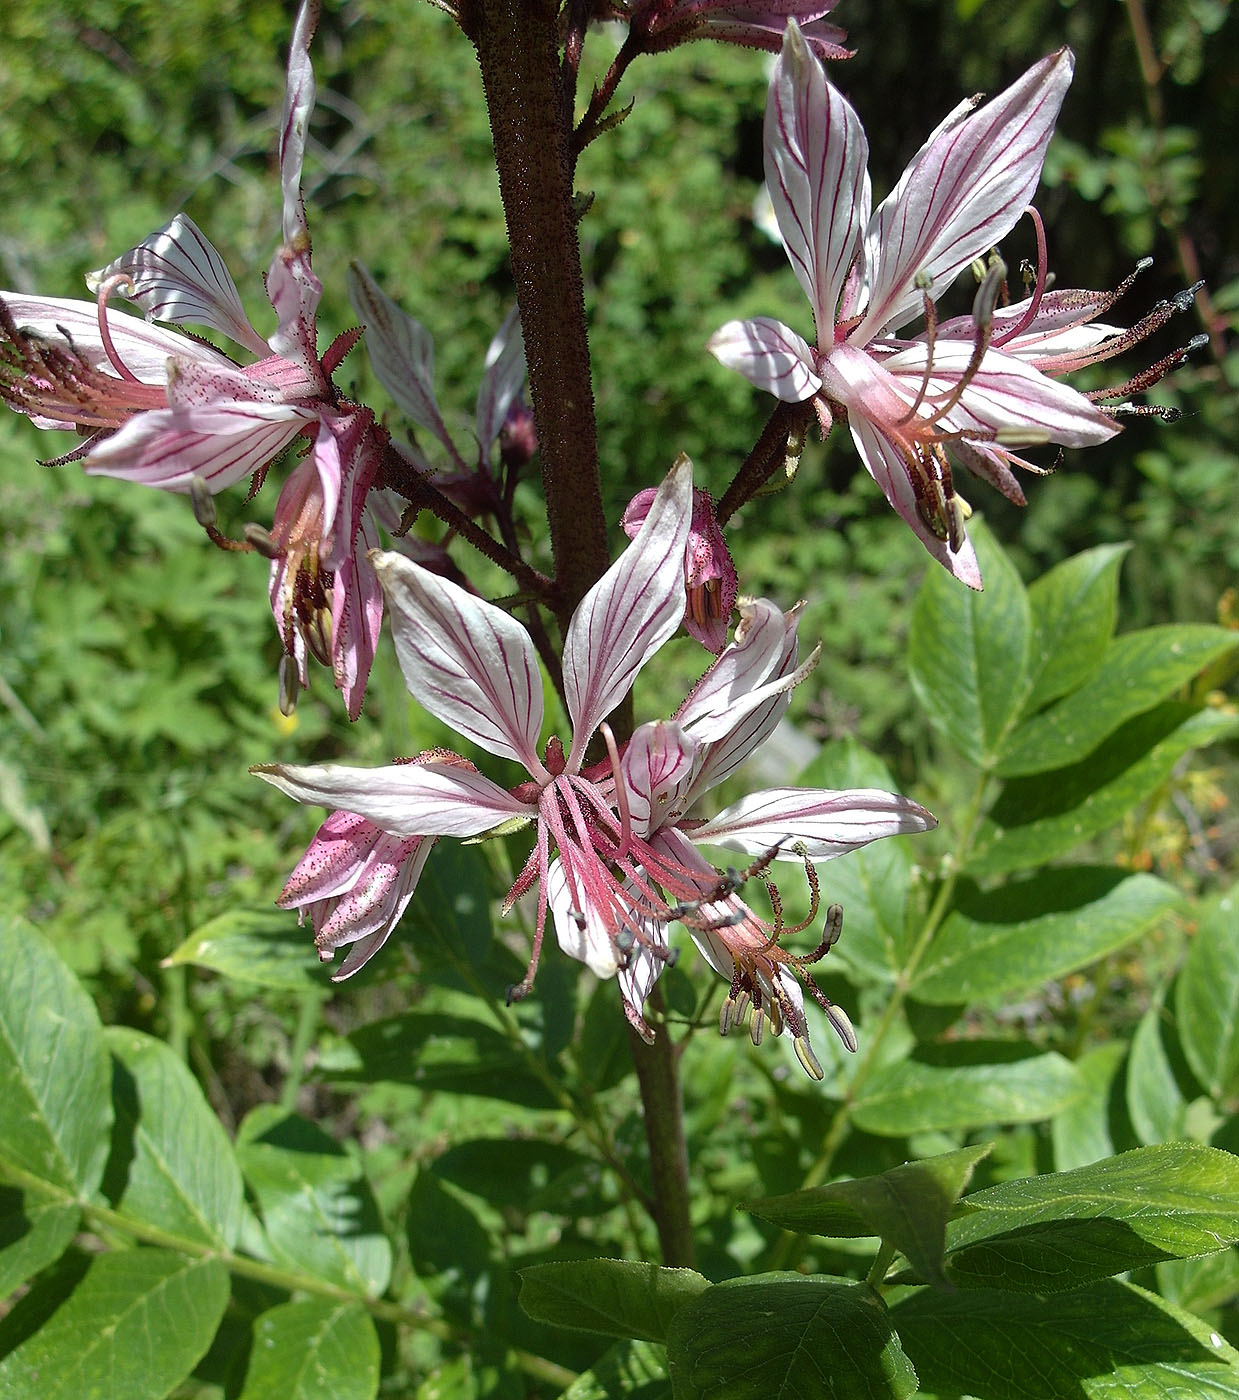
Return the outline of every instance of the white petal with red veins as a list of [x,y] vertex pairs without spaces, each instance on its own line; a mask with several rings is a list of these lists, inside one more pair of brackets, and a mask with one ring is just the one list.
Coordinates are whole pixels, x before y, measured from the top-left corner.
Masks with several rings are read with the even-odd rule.
[[826,859],[841,855],[882,837],[923,832],[936,826],[936,819],[920,805],[901,796],[874,789],[844,790],[840,791],[790,788],[776,788],[749,794],[691,833],[696,842],[719,845],[751,854],[762,854],[783,842],[776,859],[801,860],[801,854],[791,849],[791,843],[803,843],[810,859]]
[[706,347],[722,364],[740,373],[757,387],[771,393],[784,402],[801,402],[813,396],[821,387],[821,381],[815,372],[813,352],[805,340],[782,323],[772,318],[760,317],[747,320],[729,322],[712,335]]

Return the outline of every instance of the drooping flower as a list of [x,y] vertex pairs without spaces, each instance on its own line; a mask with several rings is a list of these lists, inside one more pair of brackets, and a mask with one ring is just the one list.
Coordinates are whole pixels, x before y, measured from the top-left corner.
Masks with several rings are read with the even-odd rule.
[[[766,178],[789,261],[814,310],[816,348],[778,320],[763,318],[726,324],[709,342],[715,356],[785,402],[813,401],[824,430],[845,417],[861,459],[892,505],[936,558],[970,586],[980,587],[980,575],[964,524],[968,510],[954,490],[948,452],[991,478],[1010,479],[1011,448],[1049,442],[1076,448],[1102,443],[1119,431],[1115,421],[1084,396],[1049,377],[1058,367],[1009,343],[1018,326],[1007,320],[1005,340],[994,314],[999,278],[987,277],[973,312],[951,335],[934,334],[934,304],[961,272],[987,253],[1020,219],[1036,187],[1054,123],[1071,77],[1073,58],[1065,48],[1038,62],[1002,94],[982,106],[967,101],[949,115],[915,156],[893,191],[871,214],[867,140],[855,111],[830,83],[792,21],[772,78],[765,122]],[[925,313],[928,329],[917,338],[900,338],[899,331]]]
[[[717,519],[713,498],[702,488],[694,488],[693,510],[685,559],[685,577],[687,601],[684,623],[686,630],[708,650],[718,655],[724,648],[727,630],[738,593],[738,575]],[[654,498],[654,488],[647,488],[632,498],[621,519],[621,526],[630,539],[635,538]]]
[[[300,436],[308,439],[308,456],[287,480],[275,511],[275,529],[260,542],[272,559],[271,597],[274,616],[297,684],[308,685],[307,649],[331,666],[352,718],[359,714],[381,621],[382,595],[365,555],[377,540],[365,518],[364,500],[376,473],[385,440],[370,411],[343,398],[330,379],[357,335],[344,335],[319,358],[316,317],[322,287],[313,271],[301,186],[306,130],[316,93],[308,49],[318,18],[318,0],[305,0],[298,15],[291,47],[279,143],[282,196],[282,242],[267,272],[266,287],[278,324],[267,341],[250,324],[224,260],[193,222],[183,213],[87,280],[97,299],[93,302],[0,294],[0,398],[41,427],[76,430],[87,440],[64,460],[82,460],[87,473],[114,476],[201,499],[252,476],[258,484],[277,456]],[[206,326],[260,358],[242,366],[198,338],[145,323],[153,321]],[[110,303],[118,295],[140,307],[146,321],[117,313]]]
[[[789,691],[814,663],[796,664],[795,619],[762,602],[745,609],[738,638],[711,667],[673,721],[640,728],[622,754],[605,722],[646,662],[679,627],[685,608],[684,558],[692,515],[691,464],[682,458],[656,493],[636,538],[579,605],[568,627],[564,650],[564,693],[573,733],[567,743],[553,737],[539,753],[544,701],[536,654],[524,628],[505,612],[396,554],[376,554],[373,562],[386,592],[397,654],[410,691],[430,712],[489,753],[518,761],[530,776],[512,790],[501,788],[456,755],[434,754],[384,768],[262,766],[253,771],[295,799],[333,809],[335,825],[315,845],[346,832],[354,847],[334,846],[326,879],[304,898],[305,879],[293,879],[282,901],[311,908],[321,950],[356,943],[338,976],[354,972],[389,937],[434,838],[475,838],[523,824],[534,826],[531,855],[508,893],[505,909],[536,889],[537,914],[530,968],[511,996],[528,994],[537,965],[549,907],[560,947],[602,977],[617,977],[628,1020],[647,1038],[654,1034],[641,1015],[645,998],[672,955],[667,926],[683,922],[713,964],[733,979],[732,1020],[740,1020],[746,995],[773,1031],[791,1028],[807,1070],[817,1073],[797,982],[807,964],[777,945],[782,928],[762,925],[738,899],[743,873],[716,871],[693,847],[697,840],[758,852],[754,876],[776,859],[824,859],[889,834],[926,830],[934,820],[915,803],[889,793],[779,789],[755,795],[704,822],[687,815],[690,803],[729,774],[770,733],[786,706]],[[403,859],[419,863],[410,880],[396,882],[385,847],[383,878],[371,879],[379,832],[410,845]],[[587,750],[601,733],[608,757],[587,765]],[[846,1044],[854,1044],[845,1016],[832,1017]],[[824,944],[838,934],[833,914]]]
[[759,49],[778,50],[788,18],[798,21],[805,41],[820,59],[847,59],[853,55],[844,45],[845,31],[825,18],[835,7],[838,0],[752,0],[737,5],[730,0],[617,0],[608,11],[610,17],[627,20],[647,51],[661,51],[694,38],[709,38]]

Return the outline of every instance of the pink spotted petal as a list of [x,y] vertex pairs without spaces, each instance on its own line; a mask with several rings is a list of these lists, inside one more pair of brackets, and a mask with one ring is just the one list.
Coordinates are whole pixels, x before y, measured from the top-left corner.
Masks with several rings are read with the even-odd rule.
[[409,691],[427,710],[487,751],[519,761],[533,776],[546,776],[536,750],[544,714],[542,682],[534,648],[524,627],[507,613],[397,553],[376,551],[370,558],[388,601],[397,656]]
[[863,320],[848,338],[855,344],[865,344],[884,329],[895,329],[920,313],[923,299],[914,282],[924,274],[931,280],[930,293],[935,298],[951,284],[959,272],[1003,238],[1016,224],[1036,189],[1049,140],[1071,78],[1075,59],[1064,48],[1040,61],[996,98],[974,110],[963,104],[937,129],[913,159],[895,189],[874,212],[865,235],[870,301]]
[[441,835],[464,837],[479,835],[515,817],[528,817],[532,810],[482,775],[458,764],[432,762],[423,764],[398,764],[372,769],[340,765],[259,765],[249,770],[298,802],[357,813],[394,836]]
[[771,82],[764,129],[766,179],[776,217],[793,270],[814,310],[819,345],[829,347],[834,340],[835,311],[847,272],[858,249],[868,213],[866,174],[869,144],[855,111],[826,79],[823,69],[794,20],[790,20]]
[[187,492],[194,477],[202,481],[212,494],[248,477],[271,461],[315,418],[306,411],[279,404],[225,403],[201,408],[157,410],[140,414],[89,452],[83,467],[87,473],[113,476],[172,491]]
[[654,721],[639,726],[633,734],[621,760],[621,774],[627,796],[632,826],[639,836],[646,837],[659,828],[669,814],[683,810],[681,792],[692,777],[697,746],[680,725],[669,721]]
[[805,340],[782,323],[772,318],[758,317],[747,320],[729,322],[712,335],[706,347],[722,364],[740,373],[753,384],[785,402],[801,402],[813,396],[821,387],[821,381],[815,371],[813,352]]
[[587,746],[598,726],[627,693],[641,667],[678,630],[686,604],[684,561],[692,510],[692,463],[681,455],[663,482],[636,538],[582,600],[569,623],[563,653],[563,669],[566,704],[573,723],[573,741],[567,764],[570,771],[578,771]]
[[133,290],[123,287],[117,293],[140,306],[146,319],[209,326],[263,358],[269,353],[265,340],[252,328],[243,308],[237,288],[220,254],[188,215],[181,213],[163,228],[152,233],[133,248],[85,280],[92,291],[119,273],[129,277]]
[[871,789],[837,791],[813,789],[775,788],[747,795],[692,832],[693,840],[757,855],[782,842],[777,859],[802,860],[802,854],[791,849],[791,843],[803,843],[809,859],[821,860],[836,857],[882,837],[923,832],[936,826],[936,819],[920,805],[899,795]]

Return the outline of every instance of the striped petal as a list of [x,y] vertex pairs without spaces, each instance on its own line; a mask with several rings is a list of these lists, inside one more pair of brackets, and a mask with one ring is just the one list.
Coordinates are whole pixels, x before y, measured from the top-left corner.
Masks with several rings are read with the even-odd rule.
[[830,859],[883,837],[924,832],[936,826],[936,819],[920,805],[900,795],[873,789],[843,790],[776,788],[749,794],[691,833],[695,842],[719,845],[750,854],[762,854],[778,843],[786,843],[776,858],[801,861],[802,853],[791,849],[791,843],[802,844],[809,859]]
[[772,318],[759,317],[748,320],[728,322],[707,341],[707,348],[722,364],[739,372],[757,387],[771,393],[784,402],[801,402],[813,396],[822,385],[815,371],[813,352],[805,340],[782,323]]

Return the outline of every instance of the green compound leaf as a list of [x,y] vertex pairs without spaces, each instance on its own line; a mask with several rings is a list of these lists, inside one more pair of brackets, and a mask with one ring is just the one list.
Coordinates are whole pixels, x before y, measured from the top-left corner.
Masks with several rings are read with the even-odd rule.
[[391,1269],[391,1246],[382,1229],[377,1206],[359,1164],[318,1126],[272,1105],[262,1105],[250,1112],[239,1129],[236,1151],[245,1177],[258,1201],[274,1263],[310,1273],[360,1294],[379,1295],[386,1289]]
[[6,1297],[35,1274],[59,1258],[76,1233],[81,1212],[76,1206],[25,1200],[21,1192],[10,1187],[0,1187],[0,1297]]
[[970,1195],[961,1204],[962,1215],[948,1227],[947,1275],[956,1286],[1042,1293],[1075,1288],[1092,1281],[1163,1260],[1209,1254],[1239,1239],[1239,1158],[1218,1149],[1185,1142],[1140,1148],[1075,1170],[1004,1183]]
[[663,1268],[643,1261],[597,1259],[536,1265],[520,1270],[520,1306],[532,1319],[555,1326],[647,1341],[664,1341],[673,1318],[679,1310],[710,1287],[707,1279],[690,1269]]
[[986,585],[980,593],[962,587],[943,570],[929,570],[915,603],[908,642],[909,669],[914,692],[929,718],[960,754],[982,767],[995,761],[1022,707],[1027,690],[1032,626],[1027,595],[1010,561],[979,521],[969,528]]
[[185,1378],[210,1345],[230,1294],[227,1268],[217,1259],[194,1260],[161,1250],[135,1248],[96,1258],[80,1283],[43,1326],[0,1362],[0,1398],[9,1400],[161,1400]]
[[277,909],[250,910],[238,909],[221,915],[198,928],[164,961],[167,966],[185,964],[206,968],[241,983],[275,989],[299,991],[316,990],[326,992],[327,978],[308,931],[298,926],[295,914]]
[[225,1132],[188,1069],[165,1044],[133,1029],[114,1027],[105,1031],[105,1040],[118,1062],[113,1087],[119,1129],[132,1151],[118,1209],[132,1218],[151,1223],[190,1240],[228,1251],[236,1245],[241,1226],[243,1186],[239,1167]]
[[1114,629],[1117,613],[1117,588],[1119,567],[1130,545],[1101,545],[1061,562],[1029,586],[1028,594],[1033,626],[1029,673],[1031,688],[1023,706],[1026,715],[1084,684],[1100,667]]
[[1000,776],[1019,776],[1063,768],[1081,760],[1122,724],[1170,697],[1208,665],[1239,645],[1237,634],[1221,628],[1201,625],[1164,625],[1127,634],[1114,640],[1091,680],[1041,714],[1021,725],[1008,741],[996,770]]
[[971,1177],[974,1165],[989,1153],[990,1145],[984,1144],[905,1164],[875,1176],[850,1180],[747,1203],[746,1209],[786,1229],[838,1238],[877,1235],[899,1247],[921,1278],[941,1282],[946,1226],[956,1203]]
[[380,1346],[374,1324],[360,1304],[344,1304],[317,1299],[280,1304],[255,1319],[253,1346],[241,1400],[371,1400],[377,1395],[380,1377]]
[[770,1274],[729,1280],[709,1289],[677,1314],[668,1337],[668,1359],[675,1400],[830,1400],[905,1400],[917,1391],[916,1373],[902,1350],[880,1298],[865,1284],[794,1274]]
[[1013,992],[1037,987],[1091,963],[1142,935],[1182,900],[1173,886],[1146,874],[1124,875],[1110,868],[1069,867],[1010,884],[995,892],[965,886],[957,896],[957,907],[943,923],[912,986],[912,995],[921,1002],[944,1005],[1000,1002]]
[[76,1197],[88,1197],[99,1185],[108,1152],[112,1110],[110,1096],[110,1063],[94,1003],[39,932],[22,921],[0,920],[0,962],[6,970],[0,989],[0,1160],[33,1174]]
[[1185,754],[1239,732],[1239,717],[1225,710],[1198,710],[1186,705],[1167,703],[1126,723],[1080,763],[1049,773],[1007,781],[981,828],[965,871],[973,876],[997,874],[1043,865],[1111,827],[1156,792]]
[[892,1307],[891,1316],[906,1351],[916,1366],[926,1392],[947,1397],[975,1396],[982,1400],[1160,1400],[1237,1400],[1239,1396],[1239,1355],[1200,1319],[1133,1285],[1109,1280],[1075,1292],[1042,1298],[1001,1293],[923,1289]]
[[919,1047],[912,1056],[879,1070],[864,1086],[853,1110],[853,1122],[864,1131],[887,1136],[903,1136],[914,1132],[943,1131],[1002,1123],[1031,1122],[1051,1117],[1079,1097],[1084,1087],[1074,1066],[1057,1053],[1037,1053],[1027,1046],[1005,1042],[972,1041]]
[[1202,1085],[1215,1097],[1231,1096],[1239,1090],[1239,903],[1233,890],[1206,905],[1177,982],[1176,1005],[1178,1030],[1187,1061]]
[[615,1344],[587,1371],[583,1373],[561,1396],[559,1400],[671,1400],[672,1393],[664,1347],[649,1342],[626,1340]]

